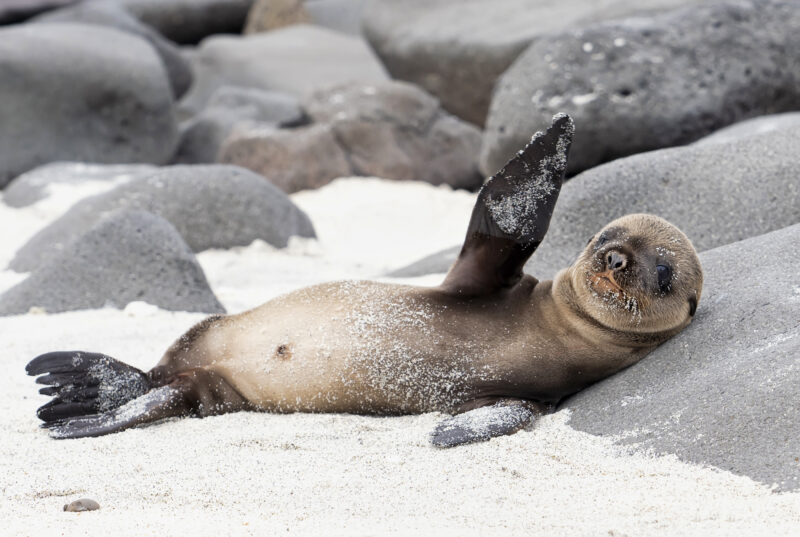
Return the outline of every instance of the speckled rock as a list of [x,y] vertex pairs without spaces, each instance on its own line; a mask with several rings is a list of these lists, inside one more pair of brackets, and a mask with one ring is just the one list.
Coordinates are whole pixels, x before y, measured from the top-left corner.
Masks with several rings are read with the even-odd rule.
[[[483,125],[489,106],[492,90],[497,79],[532,40],[544,34],[566,30],[582,24],[696,2],[691,0],[642,0],[634,3],[621,0],[560,0],[556,2],[533,2],[527,0],[407,0],[371,0],[366,3],[363,23],[365,34],[393,77],[416,83],[439,98],[447,110],[478,125]],[[316,2],[308,2],[307,8],[310,12]]]
[[118,5],[107,3],[89,2],[50,12],[36,18],[32,22],[69,22],[98,25],[114,28],[146,39],[154,48],[161,59],[169,77],[174,96],[178,98],[186,92],[191,84],[192,78],[191,68],[188,61],[184,59],[177,47],[151,28],[139,21]]
[[88,25],[53,23],[13,26],[0,30],[0,72],[14,73],[14,76],[0,76],[0,169],[0,188],[16,176],[41,164],[65,159],[104,163],[137,162],[164,163],[171,157],[177,138],[177,127],[174,117],[172,93],[162,62],[148,43],[142,39],[116,30]]
[[224,33],[240,33],[254,0],[86,0],[93,2],[111,2],[122,6],[138,19],[158,30],[162,35],[175,42],[185,44],[198,43],[207,36]]
[[260,126],[242,125],[233,131],[222,146],[219,156],[219,162],[245,167],[263,175],[273,184],[286,193],[291,193],[306,189],[318,188],[337,178],[353,175],[352,170],[345,153],[337,142],[332,128],[325,123],[292,129],[279,129]]
[[796,359],[800,354],[800,288],[797,277],[800,260],[800,224],[705,252],[700,255],[705,275],[704,290],[694,322],[686,330],[651,353],[643,361],[584,390],[564,403],[572,411],[570,426],[597,435],[625,435],[621,442],[657,452],[674,454],[684,461],[718,467],[777,487],[777,491],[800,490],[800,411],[797,403],[800,374]]
[[215,36],[204,41],[197,50],[194,61],[195,71],[195,84],[181,103],[181,107],[187,114],[192,114],[203,108],[210,97],[220,86],[229,85],[286,92],[301,97],[319,86],[347,81],[376,82],[386,80],[386,75],[380,63],[363,40],[358,37],[348,36],[332,30],[306,25],[295,25],[273,31],[241,37],[225,36]]
[[[800,128],[787,128],[716,144],[701,144],[646,153],[618,160],[584,172],[564,184],[545,239],[524,268],[539,279],[549,279],[560,269],[570,265],[590,237],[610,221],[629,213],[646,212],[658,215],[677,225],[693,242],[699,252],[779,229],[800,222],[800,186],[797,180],[797,156],[800,152]],[[426,267],[433,272],[445,272],[458,254],[456,249],[450,256],[438,256],[438,265]],[[403,269],[394,272],[404,274]]]
[[569,113],[579,127],[571,149],[569,173],[575,173],[612,159],[644,151],[689,143],[724,126],[751,117],[800,108],[800,56],[796,52],[800,47],[800,3],[781,0],[737,0],[724,3],[684,8],[663,15],[598,24],[549,36],[533,43],[500,78],[494,92],[481,155],[481,168],[487,172],[500,166],[531,137],[531,133],[558,111]]
[[63,162],[57,162],[38,167],[12,180],[2,193],[2,202],[11,207],[19,208],[28,206],[53,195],[53,190],[60,185],[69,185],[74,186],[84,183],[106,183],[108,190],[130,181],[156,172],[157,168],[149,165],[94,165],[81,163]]
[[207,106],[202,112],[182,126],[182,136],[174,161],[178,163],[211,163],[216,161],[223,143],[238,124],[280,127],[297,125],[305,121],[305,115],[298,101],[294,96],[279,92],[229,86],[223,86],[213,94]]
[[303,102],[308,115],[315,121],[327,123],[331,125],[339,142],[347,154],[355,174],[401,180],[419,180],[435,184],[447,184],[455,188],[477,189],[482,183],[483,177],[478,173],[476,156],[480,146],[480,131],[473,126],[443,111],[436,99],[414,85],[402,82],[394,81],[367,85],[350,83],[319,89]]
[[162,217],[173,225],[193,251],[197,252],[211,248],[226,248],[249,244],[256,239],[261,239],[275,246],[284,247],[291,236],[314,237],[313,227],[307,216],[295,206],[287,196],[262,177],[242,168],[222,165],[169,166],[154,174],[126,183],[108,192],[82,200],[60,218],[36,234],[19,250],[9,266],[12,270],[23,272],[34,270],[65,249],[73,238],[91,228],[102,215],[117,209],[142,209]]
[[210,289],[202,269],[189,248],[172,225],[163,219],[145,211],[115,211],[99,221],[87,232],[41,266],[26,279],[0,296],[0,315],[25,314],[32,308],[40,308],[52,313],[109,306],[123,308],[132,301],[144,301],[169,310],[210,312],[225,312],[223,308]]

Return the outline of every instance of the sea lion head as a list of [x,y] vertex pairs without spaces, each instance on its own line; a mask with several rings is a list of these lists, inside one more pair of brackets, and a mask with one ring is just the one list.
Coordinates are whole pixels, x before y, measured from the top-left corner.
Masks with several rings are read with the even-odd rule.
[[701,265],[693,245],[681,231],[664,219],[648,214],[632,214],[612,221],[590,239],[584,250],[567,272],[578,304],[584,313],[606,327],[622,332],[674,334],[691,322],[701,295],[703,277]]

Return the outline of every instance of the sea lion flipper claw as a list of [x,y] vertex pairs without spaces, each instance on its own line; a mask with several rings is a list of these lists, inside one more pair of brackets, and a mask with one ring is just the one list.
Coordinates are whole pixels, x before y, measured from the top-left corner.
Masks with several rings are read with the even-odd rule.
[[485,441],[495,437],[513,434],[533,423],[536,417],[542,413],[540,405],[532,402],[518,399],[503,399],[491,405],[477,408],[447,418],[440,422],[431,434],[430,441],[436,447],[446,448],[471,443]]
[[558,114],[545,132],[536,133],[528,144],[482,187],[472,214],[464,244],[457,260],[441,286],[445,291],[463,295],[482,295],[515,285],[522,278],[522,267],[544,238],[562,183],[574,129],[572,119],[565,114]]

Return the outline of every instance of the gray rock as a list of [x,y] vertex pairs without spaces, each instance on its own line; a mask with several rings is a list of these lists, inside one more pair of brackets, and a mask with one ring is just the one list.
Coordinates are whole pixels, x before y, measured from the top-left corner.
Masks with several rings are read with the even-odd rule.
[[344,177],[354,175],[345,153],[337,142],[332,128],[325,123],[294,129],[280,129],[251,125],[241,125],[235,129],[222,146],[219,156],[219,162],[241,166],[265,175],[271,183],[287,193],[320,187],[339,177]]
[[[559,270],[571,264],[591,236],[612,220],[629,213],[644,212],[656,214],[674,223],[684,231],[700,252],[785,227],[800,221],[800,186],[797,181],[797,156],[800,152],[800,128],[788,128],[764,134],[756,134],[727,143],[695,145],[649,152],[618,160],[584,172],[564,184],[545,239],[524,268],[539,279],[551,278]],[[443,273],[456,258],[443,252],[437,265],[429,267]]]
[[98,222],[87,232],[35,271],[26,279],[0,296],[0,315],[25,314],[32,308],[41,308],[51,313],[111,306],[123,308],[131,301],[144,301],[168,310],[212,312],[225,312],[223,308],[210,289],[203,272],[193,254],[173,226],[163,219],[145,211],[120,210],[112,213]]
[[61,217],[38,233],[18,251],[8,267],[21,273],[35,269],[65,249],[73,237],[83,233],[94,225],[102,215],[118,209],[139,209],[148,211],[164,218],[174,226],[193,251],[197,252],[211,248],[226,248],[249,244],[257,238],[279,247],[286,246],[290,236],[314,237],[313,227],[307,216],[294,205],[288,197],[262,177],[242,168],[218,165],[165,167],[155,174],[126,183],[108,192],[82,200]]
[[599,24],[557,34],[535,41],[502,76],[495,88],[481,155],[481,168],[486,172],[496,169],[529,140],[532,133],[559,111],[571,114],[579,128],[572,145],[568,173],[575,173],[609,160],[639,152],[688,143],[731,123],[756,116],[800,108],[800,56],[796,52],[800,47],[800,3],[780,0],[738,0],[730,2],[682,9],[649,18],[639,18]]
[[192,115],[204,107],[209,98],[220,86],[229,85],[286,92],[301,97],[312,90],[324,85],[348,81],[376,82],[386,80],[386,73],[363,39],[346,35],[327,29],[305,25],[296,25],[272,31],[242,37],[216,36],[205,40],[195,53],[195,83],[181,104],[182,109]]
[[141,21],[153,27],[170,40],[183,44],[195,44],[210,35],[224,33],[240,33],[243,27],[248,13],[254,0],[86,0],[84,1],[113,3],[123,7]]
[[140,22],[121,7],[110,3],[93,3],[89,2],[50,12],[36,18],[32,22],[70,22],[99,25],[114,28],[146,39],[154,48],[160,57],[168,74],[174,96],[178,98],[186,92],[191,84],[192,78],[191,68],[188,61],[184,59],[177,47],[151,28]]
[[[495,81],[532,40],[542,35],[566,30],[583,24],[692,3],[700,0],[642,0],[635,2],[620,0],[560,0],[556,2],[533,2],[527,0],[406,0],[371,0],[366,4],[363,23],[365,34],[393,77],[416,83],[440,99],[447,110],[477,125],[484,125]],[[306,5],[310,13],[314,4],[330,3],[309,1]]]
[[752,119],[739,122],[717,131],[693,143],[694,146],[721,143],[727,143],[738,140],[742,138],[784,129],[800,129],[800,112],[788,112],[790,113],[777,114],[757,117]]
[[222,144],[238,124],[266,124],[277,127],[298,125],[305,121],[305,115],[298,101],[294,96],[284,93],[229,86],[223,86],[213,94],[206,108],[183,127],[181,139],[174,161],[178,163],[211,163],[216,161]]
[[244,33],[249,34],[269,31],[296,24],[305,24],[310,22],[310,17],[305,8],[303,0],[256,0],[248,15]]
[[363,13],[366,7],[375,0],[306,0],[305,7],[313,24],[326,27],[344,33],[352,35],[361,35]]
[[442,111],[436,99],[414,85],[397,81],[364,85],[351,83],[331,86],[317,91],[303,102],[308,115],[315,121],[327,123],[332,126],[337,140],[347,154],[355,174],[401,180],[420,180],[435,184],[447,184],[455,188],[477,189],[483,180],[477,168],[476,155],[480,146],[480,132],[477,128]]
[[454,262],[460,252],[461,246],[454,246],[433,254],[432,254],[406,266],[386,274],[387,277],[404,278],[409,278],[423,276],[429,274],[442,273],[446,273]]
[[147,41],[116,30],[87,25],[53,23],[19,25],[0,30],[0,71],[14,76],[0,76],[0,169],[0,187],[4,187],[10,179],[41,164],[59,160],[75,160],[103,163],[138,162],[165,163],[171,156],[178,138],[171,91],[162,62]]
[[57,162],[38,167],[14,179],[2,192],[2,201],[8,206],[17,208],[26,207],[52,195],[52,188],[57,185],[77,185],[88,182],[103,182],[108,184],[109,189],[137,178],[155,173],[157,167],[146,165],[96,165],[67,162]]
[[800,375],[797,359],[800,354],[800,288],[797,277],[800,260],[800,224],[709,251],[700,255],[705,275],[704,290],[694,322],[686,330],[651,353],[645,360],[577,394],[563,405],[572,410],[570,426],[597,435],[625,435],[624,444],[636,443],[638,448],[674,454],[684,461],[711,465],[776,486],[778,491],[800,490],[800,416],[798,394]]
[[77,2],[78,0],[4,0],[0,6],[0,25],[12,24],[21,22],[41,13]]

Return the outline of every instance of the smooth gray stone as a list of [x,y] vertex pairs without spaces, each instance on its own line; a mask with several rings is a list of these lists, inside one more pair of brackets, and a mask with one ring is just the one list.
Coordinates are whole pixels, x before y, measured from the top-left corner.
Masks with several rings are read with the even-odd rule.
[[194,44],[211,35],[225,33],[239,34],[244,26],[245,20],[254,0],[84,0],[88,2],[112,3],[123,7],[142,22],[151,26],[172,41],[182,44]]
[[41,13],[54,9],[75,3],[80,0],[4,0],[0,6],[0,25],[12,24],[21,22]]
[[171,158],[177,139],[177,125],[175,120],[172,92],[161,60],[145,40],[120,31],[95,25],[50,23],[20,25],[0,29],[0,73],[14,74],[0,77],[0,167],[0,188],[5,186],[14,177],[41,164],[62,160],[75,160],[100,163],[165,163]]
[[144,301],[168,310],[219,313],[225,311],[209,287],[204,274],[194,255],[173,226],[163,219],[145,211],[120,210],[112,213],[98,222],[87,232],[41,266],[26,279],[0,296],[0,315],[24,314],[34,307],[53,313],[110,306],[123,308],[132,301]]
[[297,98],[286,93],[230,86],[223,86],[213,94],[207,106],[200,114],[188,121],[182,129],[181,140],[174,159],[175,163],[211,163],[216,161],[223,143],[239,124],[265,124],[277,127],[298,125],[305,121],[305,116]]
[[53,187],[60,185],[77,185],[87,182],[103,182],[108,183],[109,189],[139,177],[155,173],[158,168],[148,165],[97,165],[67,162],[57,162],[38,167],[12,180],[2,192],[2,202],[11,207],[20,208],[28,206],[51,196]]
[[117,209],[141,209],[160,216],[171,223],[195,253],[211,248],[226,248],[249,244],[256,239],[261,239],[277,247],[285,247],[290,236],[314,237],[314,229],[306,214],[296,207],[288,197],[262,177],[248,170],[234,166],[218,165],[164,167],[157,173],[131,181],[105,193],[81,200],[61,217],[32,237],[18,252],[9,265],[10,269],[21,272],[34,270],[67,248],[72,239],[90,229],[102,215]]
[[777,491],[800,490],[800,388],[800,286],[797,279],[800,262],[800,224],[705,252],[700,255],[706,280],[695,320],[686,330],[651,353],[643,361],[578,393],[562,406],[571,410],[570,426],[596,435],[625,435],[622,444],[636,444],[638,449],[674,454],[684,461],[715,466],[777,487]]
[[[591,169],[566,182],[562,188],[546,237],[525,267],[526,272],[542,280],[552,278],[557,271],[570,265],[582,250],[590,237],[611,221],[627,214],[640,212],[656,214],[677,225],[692,241],[699,252],[782,228],[800,222],[800,185],[797,180],[797,156],[800,152],[800,127],[788,128],[738,138],[730,142],[713,144],[700,144],[645,153],[625,158]],[[429,257],[432,261],[420,266],[433,272],[445,272],[455,259],[458,249],[454,248]],[[393,272],[404,274],[410,266]]]
[[191,116],[204,107],[211,96],[220,86],[228,85],[285,92],[301,97],[321,86],[348,81],[376,82],[388,79],[384,69],[362,38],[311,25],[295,25],[271,31],[243,36],[215,36],[203,41],[194,55],[195,83],[179,105],[183,112]]
[[161,59],[167,72],[174,95],[176,99],[183,95],[191,85],[192,77],[191,67],[188,61],[183,58],[177,46],[166,39],[152,28],[142,23],[121,7],[110,3],[93,3],[89,2],[50,12],[36,18],[31,22],[69,22],[99,25],[117,29],[146,39],[154,48]]
[[[445,109],[477,125],[484,124],[495,82],[531,41],[547,34],[568,30],[580,25],[703,1],[699,0],[564,0],[553,1],[505,0],[370,0],[366,3],[363,18],[364,33],[392,76],[415,83],[440,99]],[[309,1],[306,7],[310,13],[317,2]]]
[[409,278],[423,276],[429,274],[444,273],[448,272],[460,252],[461,246],[459,245],[434,253],[408,265],[395,270],[384,276],[399,278]]
[[719,130],[693,143],[694,146],[720,143],[726,143],[738,140],[745,137],[767,133],[778,130],[787,129],[800,129],[800,112],[790,112],[786,113],[762,116],[739,122]]
[[724,3],[695,6],[656,16],[608,22],[559,33],[535,41],[498,80],[494,91],[481,153],[481,169],[487,174],[498,168],[556,113],[565,112],[573,117],[578,128],[570,153],[570,175],[614,159],[636,153],[690,143],[722,127],[751,117],[800,109],[800,31],[800,2],[781,0],[734,0]]
[[306,0],[305,8],[314,24],[352,35],[361,35],[363,11],[373,0]]

